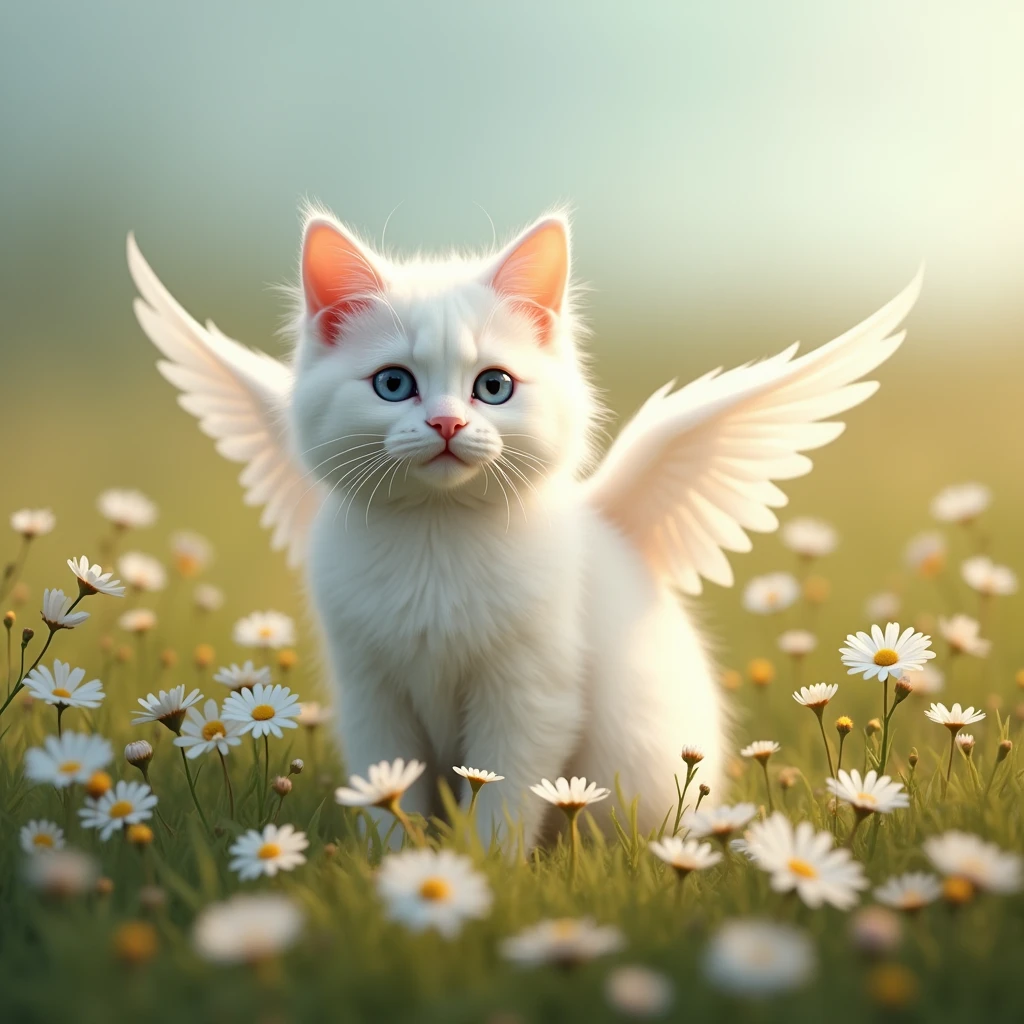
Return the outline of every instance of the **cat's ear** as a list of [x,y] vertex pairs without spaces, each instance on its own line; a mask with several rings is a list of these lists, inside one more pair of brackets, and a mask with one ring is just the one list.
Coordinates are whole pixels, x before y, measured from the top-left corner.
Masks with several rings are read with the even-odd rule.
[[565,218],[556,215],[546,217],[535,223],[513,242],[497,259],[497,265],[490,282],[495,291],[511,300],[516,307],[534,320],[541,342],[545,343],[550,339],[556,320],[561,314],[565,305],[569,271],[569,228]]
[[374,295],[383,292],[383,282],[372,254],[338,224],[324,217],[313,217],[306,224],[302,248],[301,273],[306,312],[313,329],[325,344],[335,344],[340,328],[348,318],[366,308]]

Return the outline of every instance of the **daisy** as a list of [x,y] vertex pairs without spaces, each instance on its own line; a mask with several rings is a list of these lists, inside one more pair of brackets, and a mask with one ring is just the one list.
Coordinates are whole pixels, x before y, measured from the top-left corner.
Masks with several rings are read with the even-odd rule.
[[956,737],[956,743],[966,757],[971,757],[975,744],[975,740],[972,734],[960,733]]
[[49,896],[58,897],[68,897],[82,894],[92,888],[99,873],[99,866],[94,858],[77,850],[61,849],[50,852],[43,856],[28,857],[25,867],[25,875],[29,884]]
[[484,785],[504,780],[504,776],[485,770],[461,766],[453,766],[453,771],[469,782],[474,797]]
[[702,761],[705,756],[704,752],[699,746],[688,744],[681,749],[680,756],[684,763],[691,769]]
[[118,571],[124,581],[139,592],[154,592],[163,590],[166,585],[166,571],[159,561],[151,556],[138,552],[127,552],[118,560]]
[[778,572],[752,578],[743,592],[742,603],[746,611],[756,614],[772,614],[786,610],[796,601],[800,593],[800,586],[795,577],[788,573]]
[[929,531],[917,535],[910,540],[905,548],[904,559],[907,566],[926,578],[934,578],[944,569],[947,553],[947,545],[944,535],[937,531]]
[[715,838],[724,844],[736,832],[743,829],[756,814],[756,806],[751,803],[741,803],[733,806],[722,805],[709,809],[688,811],[683,815],[682,824],[688,831],[689,836],[695,838]]
[[924,851],[938,871],[949,878],[963,879],[976,889],[997,893],[1010,893],[1018,891],[1021,887],[1022,858],[1018,854],[1005,851],[973,834],[952,830],[926,840],[923,845]]
[[796,891],[805,904],[813,908],[828,903],[842,910],[849,909],[857,902],[857,893],[869,885],[861,865],[852,859],[849,849],[835,849],[833,837],[829,832],[816,832],[809,822],[804,821],[795,826],[782,813],[774,813],[766,821],[753,823],[746,835],[749,855],[755,865],[771,875],[771,888],[778,892]]
[[944,676],[942,672],[931,665],[925,665],[920,670],[907,672],[902,677],[910,686],[913,693],[923,695],[937,693],[942,689],[944,682]]
[[65,845],[64,832],[56,823],[46,820],[38,819],[29,821],[21,829],[19,833],[19,839],[22,850],[29,854],[59,850],[63,849]]
[[49,668],[41,664],[35,668],[25,677],[24,684],[34,698],[44,701],[51,706],[79,708],[98,708],[105,696],[100,680],[95,679],[83,684],[86,669],[80,668],[71,669],[68,663],[55,660],[52,673]]
[[515,936],[504,940],[500,946],[503,958],[522,965],[557,964],[561,966],[571,966],[591,960],[599,956],[615,953],[625,946],[625,938],[617,928],[610,926],[598,926],[590,917],[579,919],[559,919],[545,920],[525,929]]
[[290,897],[275,893],[238,894],[225,901],[208,905],[198,914],[193,927],[193,942],[199,955],[208,961],[226,964],[263,962],[284,951],[295,943],[302,930],[305,916],[300,906]]
[[105,767],[113,759],[113,752],[108,741],[98,736],[66,730],[61,737],[48,736],[44,738],[43,746],[31,748],[25,754],[25,775],[31,782],[52,784],[57,788],[63,788],[76,783],[86,783],[94,773]]
[[909,912],[917,911],[937,899],[941,892],[941,884],[938,878],[932,874],[921,872],[912,872],[889,878],[884,884],[874,890],[875,900],[893,908]]
[[871,770],[862,778],[860,772],[856,770],[848,772],[841,769],[838,774],[838,779],[832,778],[826,780],[826,786],[834,796],[852,806],[859,818],[876,812],[887,814],[899,808],[909,807],[909,797],[904,790],[902,783],[893,782],[888,775],[879,776],[875,770]]
[[416,932],[434,929],[447,939],[459,934],[465,920],[486,918],[494,899],[485,877],[474,868],[470,859],[447,850],[416,850],[387,856],[376,878],[377,891],[386,905],[388,916]]
[[382,761],[369,767],[367,780],[357,775],[350,776],[350,787],[339,787],[335,792],[336,802],[344,806],[390,808],[423,773],[427,765],[414,759],[407,764],[401,757],[392,762]]
[[156,505],[137,490],[110,489],[100,494],[97,500],[97,507],[101,515],[120,529],[148,527],[155,522],[157,515]]
[[272,878],[280,871],[290,871],[306,862],[306,858],[302,851],[306,850],[309,844],[306,834],[295,830],[291,824],[280,825],[268,824],[260,831],[251,829],[238,837],[229,850],[233,858],[229,865],[230,869],[236,871],[242,880],[250,880],[265,875]]
[[197,758],[215,750],[222,756],[226,756],[231,746],[238,746],[241,742],[241,725],[237,722],[225,722],[220,719],[218,705],[215,700],[211,699],[206,702],[203,712],[194,706],[187,709],[186,718],[181,727],[181,733],[174,738],[174,745],[187,749],[188,758]]
[[230,667],[221,667],[213,677],[214,681],[221,683],[234,691],[239,691],[246,688],[251,688],[257,684],[269,685],[273,677],[269,667],[256,668],[251,660],[247,660],[241,667],[233,663]]
[[790,925],[754,920],[735,920],[724,923],[713,936],[705,953],[703,965],[705,975],[715,987],[737,996],[760,997],[796,989],[808,982],[816,970],[817,960],[814,946],[804,932]]
[[60,629],[71,629],[80,625],[89,618],[90,613],[83,611],[72,611],[73,601],[58,589],[44,589],[41,617],[51,632]]
[[158,801],[149,786],[144,782],[120,780],[116,783],[114,788],[98,799],[86,798],[85,806],[78,811],[83,828],[94,828],[99,830],[101,840],[107,841],[114,832],[152,817],[153,809]]
[[330,709],[322,706],[317,702],[304,702],[301,706],[300,714],[297,720],[300,726],[312,730],[328,722],[333,717]]
[[673,1005],[675,993],[672,981],[664,975],[640,965],[629,965],[616,968],[609,973],[605,983],[605,997],[610,1006],[623,1016],[636,1019],[651,1019],[665,1016]]
[[264,648],[276,648],[291,646],[295,643],[294,621],[284,614],[274,611],[255,612],[235,623],[233,634],[234,642],[242,646]]
[[777,645],[782,652],[795,658],[807,656],[817,647],[817,638],[807,630],[795,629],[783,632],[777,639]]
[[157,624],[157,618],[154,612],[148,609],[139,608],[127,611],[119,617],[118,624],[121,629],[139,635],[143,635],[153,630]]
[[10,527],[27,541],[49,533],[53,530],[56,524],[56,517],[50,509],[29,509],[25,508],[13,513],[10,518]]
[[215,612],[223,606],[225,598],[223,591],[219,588],[209,583],[201,583],[196,585],[193,594],[193,601],[197,608],[204,612]]
[[171,550],[176,570],[183,578],[192,578],[199,574],[208,566],[212,556],[212,546],[206,538],[196,533],[189,531],[178,531],[171,536]]
[[985,486],[978,483],[967,483],[946,487],[932,501],[930,510],[933,518],[941,522],[953,522],[961,524],[968,524],[977,518],[989,507],[991,500],[991,491]]
[[893,592],[879,592],[869,597],[865,603],[864,609],[867,617],[872,620],[880,620],[889,621],[893,619],[899,614],[902,604],[900,597]]
[[929,719],[937,724],[945,725],[954,734],[964,727],[982,721],[986,716],[985,712],[977,710],[972,706],[962,709],[960,703],[954,703],[950,709],[940,703],[932,703],[929,709],[924,712]]
[[985,596],[1004,596],[1014,594],[1018,588],[1018,580],[1016,574],[1008,567],[995,564],[987,556],[980,555],[967,559],[962,565],[961,571],[964,581],[973,589]]
[[695,839],[683,839],[674,837],[666,837],[660,841],[652,841],[647,845],[650,852],[674,869],[680,879],[685,878],[690,872],[707,869],[722,861],[723,854],[715,849],[708,843],[702,843]]
[[838,684],[817,683],[809,687],[801,687],[799,691],[793,693],[793,699],[798,703],[814,711],[820,715],[821,711],[838,692]]
[[128,743],[124,749],[124,755],[126,762],[140,769],[145,777],[147,768],[154,755],[154,748],[147,740],[137,740]]
[[272,686],[258,683],[251,688],[233,692],[225,699],[221,717],[226,721],[241,722],[241,733],[249,733],[255,738],[272,735],[276,738],[282,738],[284,728],[296,728],[300,709],[297,695],[292,693],[290,688],[276,684]]
[[149,693],[146,698],[139,698],[138,702],[144,710],[133,712],[135,716],[133,724],[138,725],[150,722],[160,722],[173,732],[179,732],[187,710],[202,699],[202,695],[198,689],[194,689],[186,696],[184,685],[177,685],[169,691],[160,690],[158,694]]
[[908,627],[901,635],[898,623],[888,622],[884,633],[878,625],[872,625],[870,636],[863,632],[846,636],[848,646],[840,649],[843,664],[847,666],[849,675],[862,673],[864,679],[877,678],[884,683],[890,675],[899,678],[905,671],[920,669],[926,661],[935,657],[935,652],[929,650],[931,638]]
[[607,798],[611,791],[606,788],[598,787],[595,782],[588,783],[586,778],[574,777],[570,780],[560,776],[554,784],[543,778],[540,783],[530,786],[531,791],[539,797],[567,812],[576,812],[590,804]]
[[783,544],[793,552],[807,559],[811,559],[826,556],[834,551],[838,542],[837,532],[831,525],[822,520],[809,517],[799,517],[784,524],[780,533]]
[[80,596],[84,596],[99,593],[116,597],[123,597],[125,593],[125,587],[117,580],[112,579],[113,573],[109,572],[104,573],[101,566],[95,564],[91,565],[87,556],[83,555],[78,560],[70,559],[66,562],[79,581]]
[[779,752],[781,748],[779,742],[762,740],[753,742],[740,751],[742,757],[755,759],[763,764],[767,762],[773,754]]
[[991,641],[980,637],[980,624],[975,620],[963,614],[957,614],[949,618],[940,617],[939,622],[940,632],[954,654],[966,654],[981,658],[987,657],[991,649]]

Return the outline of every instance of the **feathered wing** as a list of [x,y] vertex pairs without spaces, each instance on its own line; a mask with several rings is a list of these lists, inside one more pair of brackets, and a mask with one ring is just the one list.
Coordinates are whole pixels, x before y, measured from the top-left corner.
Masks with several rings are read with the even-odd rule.
[[672,382],[654,393],[619,435],[600,467],[584,484],[590,503],[637,544],[654,571],[690,595],[700,593],[703,579],[730,587],[734,576],[724,551],[747,551],[752,547],[747,531],[770,532],[779,525],[773,509],[787,504],[787,496],[773,481],[791,479],[809,473],[813,462],[801,452],[821,447],[842,434],[843,422],[822,422],[862,402],[877,390],[877,382],[859,380],[886,360],[900,345],[906,332],[897,329],[916,301],[923,277],[920,272],[903,292],[858,326],[817,349],[797,358],[797,343],[770,359],[726,371],[716,370],[673,392]]
[[318,490],[305,485],[303,472],[291,453],[285,413],[294,380],[291,369],[276,359],[246,347],[222,334],[210,320],[202,327],[175,300],[152,271],[130,234],[127,244],[128,267],[141,296],[134,301],[134,311],[144,332],[165,357],[157,365],[162,375],[180,390],[179,404],[199,420],[201,430],[216,441],[216,449],[229,460],[247,464],[240,476],[247,504],[264,506],[260,525],[272,529],[272,548],[287,548],[290,566],[302,561],[308,527],[321,499]]

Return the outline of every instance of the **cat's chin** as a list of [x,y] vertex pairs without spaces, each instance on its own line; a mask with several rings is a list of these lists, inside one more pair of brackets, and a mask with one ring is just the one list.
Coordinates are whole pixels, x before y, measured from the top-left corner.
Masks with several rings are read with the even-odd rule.
[[482,464],[470,464],[450,452],[446,451],[413,469],[411,475],[429,487],[438,490],[450,490],[464,486],[482,474]]

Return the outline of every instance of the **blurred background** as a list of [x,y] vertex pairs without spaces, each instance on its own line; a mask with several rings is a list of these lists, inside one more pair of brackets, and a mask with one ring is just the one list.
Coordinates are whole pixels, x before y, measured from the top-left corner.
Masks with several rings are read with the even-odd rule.
[[[588,283],[596,373],[619,420],[665,380],[773,353],[796,338],[816,346],[873,312],[926,264],[925,289],[904,347],[880,373],[882,392],[849,416],[849,433],[818,456],[815,474],[790,486],[794,510],[836,521],[844,538],[833,564],[844,630],[862,627],[865,594],[900,580],[902,544],[927,521],[928,500],[945,483],[981,478],[996,491],[989,527],[994,554],[1019,566],[1024,304],[1024,63],[1024,6],[1011,2],[718,3],[645,2],[393,3],[32,2],[0,8],[0,416],[4,425],[3,513],[24,505],[51,505],[61,525],[41,544],[28,578],[51,585],[65,555],[94,548],[101,527],[92,502],[104,486],[137,486],[161,504],[161,521],[132,545],[164,556],[171,528],[192,527],[215,540],[219,558],[210,575],[228,591],[226,622],[258,606],[296,607],[296,584],[240,500],[236,468],[220,460],[153,368],[154,352],[134,322],[123,240],[132,228],[155,270],[187,309],[247,343],[280,353],[281,303],[272,286],[293,277],[298,247],[298,206],[315,196],[364,234],[396,250],[489,246],[493,225],[500,240],[556,202],[572,204],[577,278]],[[704,604],[727,661],[740,661],[763,641],[731,626],[737,594],[715,591]],[[735,560],[739,576],[790,564],[775,537]],[[1020,617],[1015,597],[1003,614]]]

